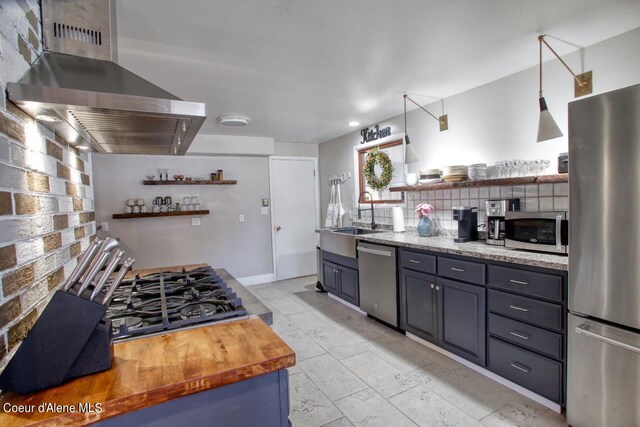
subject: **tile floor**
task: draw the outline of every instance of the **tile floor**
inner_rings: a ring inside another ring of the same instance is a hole
[[[296,351],[297,365],[289,369],[290,377],[290,418],[294,426],[455,426],[566,426],[564,417],[439,353],[427,348],[314,290],[316,276],[307,277],[254,286],[249,289],[273,310],[274,318],[273,329]]]

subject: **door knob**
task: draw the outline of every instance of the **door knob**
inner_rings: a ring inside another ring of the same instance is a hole
[[[274,229],[278,232],[281,230],[281,226],[278,226]]]

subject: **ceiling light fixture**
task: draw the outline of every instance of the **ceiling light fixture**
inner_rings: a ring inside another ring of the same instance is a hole
[[[542,44],[544,43],[551,52],[555,55],[574,78],[574,97],[580,97],[592,93],[592,71],[576,75],[564,61],[546,41],[543,34],[538,36],[539,44],[539,100],[540,114],[538,127],[537,142],[553,139],[563,136],[562,132],[548,110],[547,104],[543,95],[542,84]]]
[[[243,116],[239,115],[222,115],[224,116],[219,116],[216,120],[219,125],[223,127],[232,128],[242,127],[247,125],[249,121],[250,121],[248,117]]]
[[[356,121],[350,121],[348,124],[348,126],[353,127],[359,126],[360,124],[360,122]]]
[[[78,145],[77,148],[81,150],[85,150],[85,151],[90,149],[90,147],[85,145]]]
[[[43,114],[38,114],[37,116],[36,114],[36,119],[40,121],[53,123],[57,123],[62,121],[62,120],[54,116]]]
[[[439,122],[440,132],[448,130],[448,116],[444,115],[437,117],[433,114],[427,110],[405,94],[403,94],[404,110],[405,155],[405,163],[413,163],[419,161],[419,158],[415,150],[411,144],[407,131],[407,116],[406,101],[409,100],[421,109]]]

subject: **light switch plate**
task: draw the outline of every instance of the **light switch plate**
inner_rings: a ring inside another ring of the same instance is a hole
[[[261,215],[268,215],[269,213],[269,208],[267,207],[261,207],[260,211]]]
[[[101,224],[101,230],[107,232],[109,231],[109,227],[108,222],[104,222],[102,223]]]
[[[243,214],[239,214],[238,218],[240,223],[244,223],[245,221],[245,215]]]
[[[200,226],[201,224],[200,218],[196,217],[193,217],[192,220],[192,226]]]
[[[263,198],[262,201],[262,206],[264,207],[268,207],[269,205],[269,199],[267,198]]]

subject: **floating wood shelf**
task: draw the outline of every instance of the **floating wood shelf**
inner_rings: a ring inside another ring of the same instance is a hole
[[[185,211],[163,212],[156,213],[152,212],[142,213],[133,213],[113,214],[111,218],[115,219],[145,218],[161,217],[180,216],[185,216],[206,215],[211,212],[208,210],[194,210],[192,211]]]
[[[507,186],[552,183],[559,183],[568,182],[568,174],[558,174],[556,175],[530,176],[524,177],[518,177],[502,178],[482,180],[469,180],[457,182],[446,182],[427,184],[420,184],[413,186],[405,186],[388,188],[390,192],[413,191],[422,191],[444,189],[450,189],[476,187]]]
[[[214,181],[210,180],[188,181],[168,180],[164,181],[156,180],[144,180],[142,185],[236,185],[238,180],[222,180]]]

